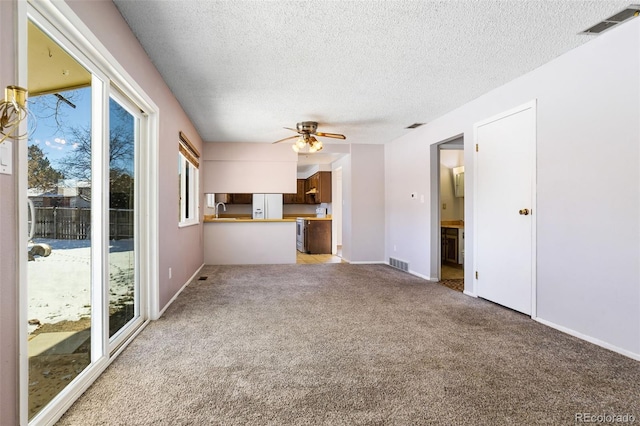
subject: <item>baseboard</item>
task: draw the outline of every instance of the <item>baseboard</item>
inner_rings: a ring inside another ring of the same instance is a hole
[[[158,314],[157,318],[153,318],[151,319],[156,320],[158,319],[163,315],[166,310],[177,298],[186,287],[187,286],[191,283],[200,272],[205,265],[204,262],[194,273],[187,281],[176,293],[169,301],[158,313]]]
[[[633,359],[640,361],[640,354],[629,351],[618,347],[611,344],[568,328],[537,317],[534,320],[542,324],[583,340]]]
[[[477,294],[474,293],[466,290],[462,292],[464,293],[463,294],[467,295],[468,296],[476,298],[478,297]]]
[[[409,270],[408,273],[419,278],[432,282],[439,282],[438,278],[433,278],[417,272],[415,271]],[[387,261],[382,261],[377,263],[384,264],[391,267],[390,263]]]
[[[423,274],[419,273],[415,271],[409,270],[409,274],[413,275],[422,279],[432,282],[437,282],[439,281],[438,278],[430,277]]]
[[[353,264],[384,264],[387,262],[381,261],[348,261],[348,263]]]

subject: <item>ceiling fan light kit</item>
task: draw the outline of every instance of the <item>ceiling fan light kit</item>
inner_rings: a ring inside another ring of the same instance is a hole
[[[295,152],[312,153],[322,150],[323,146],[322,142],[318,140],[313,136],[305,134],[297,138],[296,142],[292,146],[292,148]]]
[[[295,152],[312,153],[322,150],[323,146],[322,142],[315,137],[316,136],[333,138],[338,139],[347,139],[343,134],[317,132],[318,123],[312,121],[298,122],[295,129],[289,128],[284,128],[296,132],[300,136],[291,136],[272,143],[278,143],[295,138],[297,139],[292,146],[292,148]]]

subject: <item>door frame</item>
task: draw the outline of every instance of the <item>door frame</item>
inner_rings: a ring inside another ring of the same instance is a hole
[[[115,352],[128,340],[132,330],[136,330],[149,318],[149,312],[147,300],[148,288],[142,284],[142,280],[145,276],[141,272],[143,254],[146,250],[141,236],[144,225],[140,214],[135,214],[134,225],[135,240],[134,245],[134,277],[135,311],[134,318],[129,320],[120,330],[110,337],[108,329],[105,336],[109,355]],[[141,213],[142,194],[145,188],[140,181],[145,172],[142,163],[143,142],[146,142],[144,130],[147,126],[147,116],[137,105],[116,87],[111,85],[106,101],[109,105],[112,99],[136,119],[134,130],[136,137],[134,148],[134,168],[135,172],[134,207],[136,213]],[[106,284],[103,289],[107,307],[109,306],[110,295]],[[110,316],[107,308],[104,313],[104,319],[109,325]],[[107,187],[105,193],[108,197],[105,201],[107,210],[109,209],[108,195],[110,191]],[[109,268],[109,254],[107,249],[105,269]],[[107,111],[109,129],[105,130],[110,134],[110,112]],[[108,158],[106,159],[105,170],[109,170]],[[109,275],[105,273],[104,279],[109,283]],[[110,225],[110,220],[108,216],[104,223]],[[104,229],[108,238],[109,230]],[[108,143],[112,141],[109,136]]]
[[[533,112],[535,122],[533,128],[533,147],[531,147],[531,225],[531,319],[537,318],[537,212],[537,196],[536,192],[537,176],[537,100],[534,99],[530,101],[481,121],[474,123],[473,130],[474,147],[478,145],[478,128],[482,126],[521,112],[531,109]],[[473,196],[474,200],[473,207],[474,229],[477,225],[478,209],[478,152],[475,148],[473,157],[474,169]],[[475,236],[474,230],[473,247],[473,272],[478,270],[477,262],[478,256],[478,240]],[[474,286],[475,292],[477,295],[477,280],[474,274]]]
[[[141,249],[140,258],[141,293],[140,308],[144,319],[142,324],[124,339],[123,344],[109,352],[108,335],[102,343],[102,354],[92,354],[92,367],[85,369],[78,378],[77,384],[71,390],[68,386],[50,402],[50,409],[39,413],[32,419],[31,424],[54,424],[79,396],[92,384],[131,341],[139,334],[150,319],[156,319],[160,316],[158,278],[159,191],[158,184],[158,170],[159,108],[108,50],[65,2],[43,2],[35,0],[17,1],[16,14],[17,79],[20,86],[27,87],[27,22],[32,16],[35,22],[44,22],[64,39],[63,47],[78,52],[92,64],[91,69],[106,76],[102,90],[108,96],[114,85],[136,105],[143,109],[146,123],[141,127],[141,139],[149,142],[140,146],[140,187],[145,188],[145,197],[139,202],[140,216],[146,218],[140,227],[139,236]],[[27,329],[28,301],[26,284],[27,280],[27,238],[19,238],[17,248],[19,291],[19,416],[21,425],[28,425],[28,372]],[[27,221],[27,192],[27,144],[17,144],[18,153],[17,182],[18,229],[19,235],[26,235]],[[108,126],[108,118],[103,106],[93,104],[96,114],[101,114]],[[91,303],[104,298],[105,294],[94,294]],[[106,220],[96,232],[106,233]],[[106,317],[105,312],[102,318],[94,318],[103,323]],[[106,260],[106,253],[95,253],[101,257]],[[103,205],[105,200],[95,200]],[[93,276],[94,280],[103,278]],[[107,131],[96,129],[91,131]]]
[[[337,256],[337,247],[338,245],[342,246],[342,210],[343,204],[342,197],[342,177],[343,167],[341,166],[333,170],[332,171],[332,209],[331,213],[332,219],[332,254]]]
[[[441,277],[441,263],[442,259],[441,246],[441,214],[440,209],[441,203],[440,184],[441,186],[440,173],[440,157],[441,145],[454,141],[458,139],[462,139],[462,150],[465,151],[465,133],[460,133],[435,143],[430,146],[430,169],[431,173],[430,186],[430,201],[431,235],[434,237],[430,239],[430,272],[429,281],[440,281]],[[466,278],[464,294],[473,295],[467,291]],[[465,262],[465,277],[467,267]]]

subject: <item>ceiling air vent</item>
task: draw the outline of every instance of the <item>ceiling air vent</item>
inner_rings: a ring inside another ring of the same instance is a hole
[[[426,123],[415,123],[407,127],[405,128],[407,129],[414,129],[421,126],[425,124]]]
[[[640,15],[640,5],[631,5],[626,9],[625,9],[595,25],[582,32],[581,34],[590,34],[594,35],[599,34],[619,24],[639,15]]]

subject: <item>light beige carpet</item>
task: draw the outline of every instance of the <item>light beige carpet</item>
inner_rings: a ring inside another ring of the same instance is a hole
[[[523,315],[381,265],[326,264],[320,265],[238,266],[206,267],[202,273],[209,279],[191,283],[159,320],[150,324],[64,416],[59,425],[499,425],[574,425],[577,413],[633,415],[640,422],[640,363],[546,327]]]

